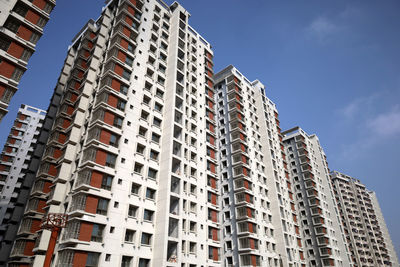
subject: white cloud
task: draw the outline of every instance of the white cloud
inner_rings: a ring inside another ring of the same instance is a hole
[[[343,107],[338,110],[339,114],[343,115],[345,119],[352,119],[356,117],[361,111],[365,114],[367,110],[371,109],[371,107],[375,101],[377,101],[380,96],[381,93],[374,93],[374,94],[364,97],[360,97],[355,99]]]
[[[390,111],[379,115],[367,122],[367,125],[372,131],[374,133],[379,137],[388,137],[393,136],[400,135],[400,110],[399,105],[394,106]]]
[[[331,35],[339,30],[339,27],[332,21],[325,17],[319,16],[321,17],[317,17],[314,21],[312,21],[308,28],[308,32],[309,32],[314,35],[320,40],[318,41],[326,41],[327,38]]]

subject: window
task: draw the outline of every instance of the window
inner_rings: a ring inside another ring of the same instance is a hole
[[[105,166],[113,168],[115,167],[116,157],[116,155],[111,154],[107,154],[106,161],[106,162]]]
[[[105,174],[104,173],[102,180],[101,188],[107,190],[111,190],[112,183],[113,177],[109,175]]]
[[[146,198],[150,199],[155,200],[156,190],[149,188],[147,188],[146,191]]]
[[[158,126],[156,127],[161,127],[161,124],[162,120],[158,118],[154,117],[153,121],[153,125]]]
[[[25,18],[26,15],[28,11],[28,7],[25,5],[24,5],[20,2],[18,2],[15,6],[13,10],[16,13]]]
[[[151,245],[151,241],[152,235],[148,233],[142,233],[141,244],[144,245]]]
[[[115,117],[114,119],[113,126],[118,127],[116,128],[121,128],[122,126],[122,122],[123,122],[122,118],[118,117]]]
[[[156,91],[156,96],[162,99],[164,95],[164,92],[162,90],[158,89]]]
[[[121,267],[131,267],[132,259],[134,257],[128,256],[122,256]]]
[[[134,172],[140,174],[142,173],[143,165],[139,163],[136,162],[134,168]]]
[[[125,110],[126,102],[121,100],[118,100],[117,105],[117,107],[116,108],[122,111],[123,111]]]
[[[133,59],[130,57],[126,57],[125,63],[130,66],[132,66],[133,62]]]
[[[34,32],[32,32],[31,36],[29,41],[32,43],[36,44],[40,37],[40,35]]]
[[[146,95],[144,95],[143,99],[143,103],[147,105],[149,105],[151,100],[151,98]]]
[[[148,170],[148,177],[152,179],[156,179],[157,177],[157,170],[150,168]]]
[[[96,213],[99,214],[103,215],[107,215],[107,209],[109,200],[100,198],[98,202]]]
[[[8,50],[11,44],[11,41],[9,40],[4,39],[3,35],[0,39],[0,49],[6,51]]]
[[[150,158],[153,160],[158,161],[159,156],[159,152],[155,151],[156,150],[151,149],[150,154]]]
[[[139,144],[138,143],[136,152],[143,155],[145,150],[145,146],[141,144]]]
[[[134,242],[134,238],[135,232],[134,230],[126,229],[125,236],[125,242],[129,242],[133,243]]]
[[[130,217],[136,218],[137,216],[138,207],[133,205],[129,205],[128,214],[129,218]]]
[[[150,259],[145,259],[141,258],[139,259],[139,263],[138,267],[150,267]]]
[[[109,144],[112,146],[117,147],[118,145],[118,136],[114,134],[112,134],[111,133],[110,138]]]
[[[149,210],[145,209],[144,212],[144,218],[142,218],[146,221],[153,221],[154,213],[154,211]]]
[[[156,111],[161,112],[162,112],[162,110],[163,106],[160,104],[156,102],[154,108]]]
[[[98,262],[99,254],[97,253],[93,253],[89,252],[87,255],[87,258],[85,267],[94,267],[98,266]]]
[[[157,133],[152,133],[152,141],[158,144],[160,141],[160,135],[156,134]]]
[[[126,80],[130,80],[130,75],[132,74],[128,71],[124,69],[123,72],[122,77],[126,79]]]
[[[138,195],[140,190],[141,185],[134,183],[132,183],[131,192],[133,194]]]
[[[18,30],[20,26],[20,22],[19,24],[16,20],[11,19],[7,19],[7,20],[4,25],[4,27],[13,32],[14,33],[16,33]]]
[[[102,242],[102,235],[104,227],[103,225],[93,224],[93,228],[92,232],[91,241],[96,242]]]
[[[141,114],[141,118],[146,121],[147,121],[149,114],[148,112],[142,110]]]
[[[142,137],[146,137],[147,129],[141,126],[139,128],[139,135],[144,136]]]

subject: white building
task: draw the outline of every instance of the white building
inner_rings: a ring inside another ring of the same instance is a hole
[[[35,50],[36,44],[42,35],[44,27],[50,18],[49,16],[55,6],[56,0],[36,0],[32,1],[14,0],[0,0],[0,93],[0,123],[7,111],[8,105],[12,97],[15,93],[20,80],[27,67],[28,62]]]
[[[177,3],[168,6],[161,1],[117,0],[109,1],[96,21],[90,20],[76,37],[69,49],[57,88],[63,91],[59,107],[25,211],[9,261],[10,267],[25,264],[42,267],[49,244],[50,231],[31,227],[50,213],[66,213],[69,217],[67,225],[60,235],[55,249],[53,266],[217,266],[221,266],[219,206],[216,201],[219,197],[216,163],[214,124],[214,100],[212,76],[212,51],[209,43],[188,25],[189,13]]]
[[[225,266],[305,266],[304,256],[298,228],[297,215],[295,209],[287,171],[280,130],[277,110],[274,103],[265,96],[265,86],[258,81],[251,82],[245,77],[233,66],[229,66],[214,76],[216,93],[219,171],[222,193],[220,203],[222,210],[224,252]]]
[[[0,225],[3,226],[10,216],[10,210],[14,209],[14,204],[24,178],[25,172],[29,162],[37,140],[37,136],[42,126],[43,120],[46,114],[45,111],[26,105],[21,105],[18,111],[18,113],[0,156]],[[1,227],[0,231],[4,231],[3,227]]]
[[[300,128],[297,127],[283,132],[284,138],[284,143],[291,176],[293,181],[293,188],[299,213],[300,228],[306,252],[307,266],[352,266],[347,245],[345,239],[341,219],[340,219],[329,174],[328,166],[325,154],[316,135],[309,135]]]
[[[379,206],[378,201],[374,192],[370,191],[357,179],[336,171],[332,171],[331,177],[340,213],[342,219],[347,242],[350,250],[352,260],[355,267],[389,266],[398,267],[399,265],[398,259],[391,240],[386,224]]]

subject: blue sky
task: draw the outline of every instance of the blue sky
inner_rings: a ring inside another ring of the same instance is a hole
[[[298,125],[308,132],[317,134],[327,155],[330,168],[361,179],[368,187],[376,192],[396,249],[400,253],[400,228],[396,227],[400,219],[398,189],[400,185],[399,165],[400,135],[400,1],[393,0],[381,1],[346,1],[342,0],[330,1],[311,0],[307,1],[205,0],[200,1],[184,0],[180,2],[191,14],[190,24],[213,45],[215,56],[215,72],[232,63],[251,80],[258,79],[267,85],[267,94],[279,107],[282,130]],[[46,109],[71,40],[89,18],[97,18],[105,1],[98,0],[59,0],[47,26],[43,38],[38,42],[37,51],[30,60],[28,70],[22,78],[18,92],[11,101],[9,112],[0,125],[0,143],[4,143],[19,105],[23,103]]]

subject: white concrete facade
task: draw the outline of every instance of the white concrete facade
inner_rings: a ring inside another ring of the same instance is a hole
[[[14,202],[18,194],[18,191],[22,183],[26,169],[36,142],[36,137],[41,129],[43,120],[46,114],[45,111],[26,105],[22,105],[19,109],[15,120],[0,157],[0,225],[6,224],[4,220],[9,219],[10,214],[7,209],[13,210],[14,206]],[[0,228],[2,232],[4,230]]]
[[[395,251],[381,211],[375,193],[369,190],[357,179],[337,171],[332,171],[331,177],[337,202],[342,220],[347,242],[350,250],[352,260],[355,267],[390,266],[399,267],[398,259]]]
[[[20,80],[23,74],[26,70],[29,59],[35,51],[35,47],[37,42],[43,34],[43,29],[50,17],[49,16],[55,5],[56,0],[36,0],[32,1],[14,0],[0,0],[0,92],[0,123],[7,111],[8,105],[16,91]]]
[[[339,266],[343,267],[352,266],[347,245],[345,239],[341,221],[337,208],[337,205],[332,188],[328,167],[325,154],[316,135],[309,135],[300,128],[297,127],[283,132],[284,138],[284,144],[294,188],[296,203],[299,212],[300,228],[304,245],[306,250],[307,266]]]

